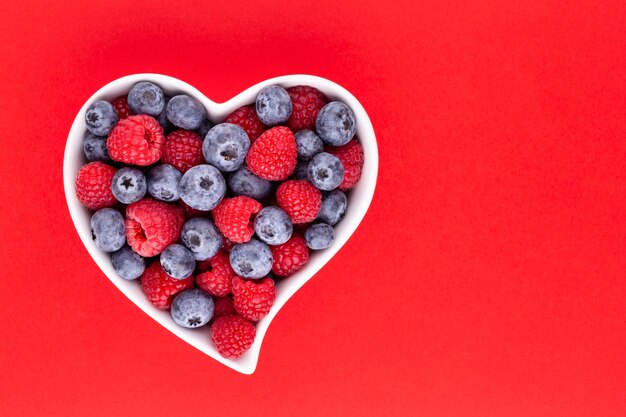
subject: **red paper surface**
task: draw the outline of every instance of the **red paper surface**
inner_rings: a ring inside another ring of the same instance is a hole
[[[0,5],[0,118],[0,258],[2,311],[0,315],[0,416],[140,416],[183,415],[242,416],[622,416],[626,414],[626,245],[626,8],[621,1],[326,1],[177,1],[37,2],[30,0]],[[112,79],[135,72],[160,72],[190,82],[216,101],[226,99],[265,78],[292,73],[309,73],[335,80],[357,96],[369,112],[380,143],[380,175],[375,200],[361,226],[338,255],[285,306],[267,333],[256,374],[247,377],[232,371],[174,337],[129,302],[96,267],[79,240],[67,212],[62,187],[62,159],[66,135],[78,109],[92,93]]]

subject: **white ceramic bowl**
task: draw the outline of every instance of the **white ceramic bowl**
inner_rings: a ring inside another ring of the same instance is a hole
[[[66,199],[71,216],[77,231],[88,252],[112,283],[134,303],[151,317],[177,336],[218,361],[235,370],[245,374],[252,374],[256,368],[262,342],[269,325],[283,305],[319,270],[334,256],[350,237],[364,217],[372,199],[376,183],[378,167],[378,151],[374,131],[366,111],[355,97],[344,88],[324,78],[308,75],[290,75],[269,79],[253,86],[224,103],[216,103],[192,86],[175,78],[158,74],[136,74],[117,79],[104,86],[88,99],[78,113],[69,133],[65,150],[63,171]],[[175,324],[168,311],[161,311],[151,305],[142,291],[138,281],[128,281],[118,276],[112,266],[109,255],[97,248],[91,237],[89,221],[90,213],[77,199],[74,188],[75,179],[81,166],[86,163],[82,142],[87,131],[84,116],[87,107],[98,99],[112,100],[127,93],[133,85],[140,81],[150,81],[160,86],[168,96],[185,93],[196,98],[205,106],[210,120],[215,123],[222,122],[226,116],[240,106],[255,102],[256,96],[261,89],[268,85],[277,84],[286,88],[298,85],[310,85],[320,90],[331,100],[339,100],[349,105],[357,117],[357,135],[364,149],[365,160],[361,180],[348,196],[349,202],[345,217],[336,227],[336,239],[330,248],[312,253],[306,265],[294,275],[277,284],[277,298],[269,314],[256,324],[256,339],[248,352],[234,360],[223,358],[216,350],[210,341],[209,325],[199,329],[184,329]]]

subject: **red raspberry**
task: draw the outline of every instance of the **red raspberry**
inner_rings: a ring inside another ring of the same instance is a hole
[[[257,321],[266,316],[269,312],[274,302],[276,295],[276,289],[274,285],[274,281],[270,278],[265,278],[261,280],[245,280],[239,277],[235,277],[232,282],[232,288],[234,300],[234,306],[237,312],[243,317],[252,321]]]
[[[197,217],[207,217],[208,212],[195,209],[189,206],[181,199],[179,200],[178,201],[178,206],[183,209],[184,216],[186,220]]]
[[[297,86],[287,89],[292,102],[293,108],[292,112],[287,124],[293,131],[298,131],[304,129],[314,130],[317,116],[322,107],[328,103],[328,99],[318,90],[309,86]]]
[[[184,221],[184,217],[182,211],[179,207],[163,202],[154,200],[146,198],[129,205],[126,210],[126,219],[125,223],[127,240],[132,249],[140,255],[146,257],[154,256],[160,253],[168,246],[178,240]]]
[[[228,315],[233,315],[237,314],[233,304],[233,300],[229,297],[214,297],[214,318],[216,318]]]
[[[173,298],[178,293],[183,290],[193,288],[193,275],[181,280],[170,277],[163,269],[159,261],[155,261],[145,270],[140,279],[142,289],[152,304],[158,308],[164,310],[169,309]]]
[[[116,98],[112,103],[112,104],[117,115],[120,120],[127,118],[133,114],[129,107],[127,99],[127,95]]]
[[[161,157],[165,142],[163,134],[163,130],[158,121],[151,117],[146,115],[135,115],[119,121],[117,125],[112,129],[107,141],[107,147],[110,155],[113,160],[129,164],[144,166],[152,164],[158,161]]]
[[[227,239],[224,239],[223,245],[223,249],[228,252],[230,252],[236,243],[233,242]]]
[[[215,296],[222,297],[230,293],[232,288],[232,280],[236,275],[230,264],[228,254],[224,251],[219,251],[214,257],[210,259],[210,266],[206,271],[196,276],[196,283],[198,287],[210,294]],[[202,266],[206,268],[206,264]]]
[[[256,330],[253,324],[247,320],[237,315],[229,315],[217,318],[211,327],[211,340],[220,354],[225,357],[233,359],[239,357],[248,350],[254,341],[256,334]]]
[[[294,224],[305,223],[313,221],[317,216],[321,208],[321,204],[322,196],[320,191],[308,181],[304,180],[290,180],[282,183],[278,188],[276,192],[277,201],[279,206],[288,213]]]
[[[283,244],[275,246],[270,246],[273,257],[272,271],[277,275],[286,277],[295,273],[307,262],[309,255],[305,240],[300,235],[293,235],[288,241]]]
[[[163,163],[172,165],[183,173],[194,166],[204,163],[202,151],[202,138],[196,133],[191,131],[179,129],[172,132],[165,138],[165,146],[163,150],[162,161]]]
[[[296,166],[297,160],[297,149],[294,135],[289,128],[282,126],[277,126],[266,131],[252,144],[246,157],[246,161],[251,172],[262,178],[269,180],[278,181],[287,179],[293,172]]]
[[[80,168],[75,184],[76,194],[80,202],[89,209],[96,210],[101,208],[113,206],[117,201],[112,193],[111,186],[113,177],[116,172],[115,168],[101,162],[92,162]]]
[[[340,159],[344,167],[344,178],[338,188],[344,191],[352,188],[356,185],[360,178],[364,161],[364,155],[362,146],[357,139],[353,139],[348,143],[340,147],[328,147],[327,151]]]
[[[238,243],[248,242],[254,234],[253,221],[253,216],[262,209],[262,205],[255,200],[246,196],[238,196],[236,197],[223,199],[217,207],[212,212],[215,225],[225,237],[233,242]]]
[[[225,122],[234,124],[239,126],[245,130],[252,144],[266,129],[265,125],[261,122],[256,113],[254,106],[250,105],[248,106],[243,106],[237,109],[226,118]]]

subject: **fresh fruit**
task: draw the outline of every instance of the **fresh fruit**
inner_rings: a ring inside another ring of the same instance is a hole
[[[259,93],[256,100],[256,113],[261,122],[268,126],[278,125],[287,122],[292,112],[292,104],[291,99],[287,91],[283,88],[277,85],[274,85],[263,88]]]
[[[316,132],[325,144],[333,146],[342,146],[349,142],[354,136],[356,132],[356,119],[354,114],[350,108],[345,104],[341,102],[334,101],[327,104],[320,110],[316,120]]]
[[[243,166],[230,175],[227,180],[228,186],[234,194],[246,196],[258,200],[262,200],[268,197],[271,193],[272,189],[272,185],[270,181],[259,177],[252,173],[246,166]]]
[[[232,172],[242,166],[250,146],[250,141],[245,131],[238,125],[227,123],[222,123],[215,126],[207,133],[202,146],[203,155],[207,163],[212,165],[224,172]]]
[[[99,136],[104,136],[108,135],[113,127],[119,120],[114,108],[110,102],[102,100],[99,100],[90,105],[87,109],[85,115],[85,120],[88,130],[93,134]]]
[[[277,202],[280,207],[287,212],[294,224],[311,222],[316,218],[320,210],[322,197],[320,191],[308,181],[304,180],[290,180],[282,183],[278,188],[276,194]]]
[[[229,257],[230,263],[236,274],[242,277],[252,279],[257,279],[265,277],[271,271],[273,260],[271,251],[268,245],[254,238],[252,238],[249,242],[237,244],[232,248]]]
[[[234,306],[236,311],[243,317],[252,321],[257,321],[266,316],[269,312],[273,304],[276,297],[276,289],[274,285],[274,281],[270,278],[266,278],[261,280],[251,281],[245,280],[239,277],[235,277],[232,282]]]
[[[364,162],[364,155],[362,145],[355,139],[354,139],[345,145],[340,147],[329,147],[326,151],[338,157],[344,166],[344,179],[338,188],[343,191],[353,188],[358,182],[360,180],[362,169]]]
[[[166,116],[169,121],[176,126],[183,129],[192,130],[199,128],[206,117],[206,111],[203,105],[197,100],[187,95],[178,95],[171,98],[166,107]]]
[[[339,158],[327,152],[323,152],[314,156],[312,160],[309,163],[307,170],[308,178],[311,183],[321,190],[328,191],[335,189],[341,184],[344,176],[344,168]]]
[[[165,105],[165,99],[164,94],[160,87],[150,82],[143,81],[134,85],[129,92],[127,100],[128,100],[128,104],[132,112],[137,115],[144,114],[157,117],[164,109]]]
[[[160,262],[163,269],[169,276],[178,279],[183,279],[192,274],[195,268],[195,260],[193,255],[185,246],[178,244],[171,244],[162,251],[160,255]]]
[[[214,303],[212,298],[202,290],[198,289],[187,289],[177,294],[174,298],[171,305],[171,315],[175,323],[182,327],[189,328],[195,328],[200,327],[208,323],[213,316],[214,310]]]
[[[145,269],[145,262],[144,258],[137,254],[128,246],[124,246],[111,255],[112,265],[118,275],[127,280],[133,280],[139,278],[143,273]]]
[[[333,226],[339,222],[345,213],[347,206],[347,199],[345,194],[339,190],[335,190],[322,197],[322,203],[321,208],[316,220]]]
[[[292,102],[293,110],[287,124],[293,131],[297,131],[305,129],[311,130],[315,128],[315,121],[320,110],[328,101],[326,97],[317,89],[309,86],[296,86],[287,89]]]
[[[110,155],[113,160],[127,164],[144,166],[152,164],[158,161],[161,157],[165,142],[163,134],[163,129],[155,119],[146,115],[138,115],[129,117],[120,121],[112,130],[107,141],[107,147]]]
[[[211,327],[211,340],[220,354],[226,358],[234,359],[239,357],[245,353],[251,346],[254,341],[256,334],[255,326],[249,321],[237,315],[226,315],[217,318]]]
[[[238,196],[231,198],[224,198],[221,202],[212,212],[215,224],[220,231],[225,237],[233,242],[242,243],[249,241],[254,233],[253,220],[254,215],[262,209],[262,205],[254,199],[244,196]]]
[[[295,139],[297,147],[298,154],[298,158],[302,161],[307,161],[311,160],[314,156],[324,151],[324,145],[321,139],[315,133],[310,130],[302,130],[295,133]]]
[[[288,241],[281,245],[273,246],[270,247],[273,257],[272,272],[279,276],[288,277],[296,272],[308,261],[309,255],[305,240],[299,235],[293,235]]]
[[[283,126],[278,126],[265,131],[250,147],[246,160],[249,169],[256,175],[262,178],[273,181],[281,181],[287,179],[294,171],[297,161],[297,147],[293,133],[287,128]]]
[[[202,153],[202,138],[194,132],[180,129],[172,132],[165,137],[165,144],[162,155],[161,161],[165,164],[171,165],[184,173],[192,167],[203,163],[204,159]]]
[[[107,141],[106,137],[97,136],[91,133],[88,133],[83,140],[83,148],[85,156],[88,161],[98,161],[108,163],[113,162],[108,153],[107,144],[106,146]]]
[[[311,226],[305,231],[304,236],[306,243],[308,248],[315,250],[325,249],[330,247],[334,240],[335,236],[333,227],[327,224],[323,223],[319,223]]]
[[[92,238],[97,246],[102,250],[106,252],[112,252],[116,251],[122,247],[126,241],[125,236],[125,230],[124,219],[120,212],[111,208],[104,208],[95,212],[91,218],[90,223]]]
[[[149,301],[156,307],[163,310],[169,309],[174,296],[180,292],[187,289],[193,288],[193,275],[181,280],[175,279],[166,274],[159,262],[153,262],[144,272],[141,276],[140,280],[142,289],[147,296]]]
[[[236,275],[230,264],[228,254],[224,251],[219,251],[215,256],[211,258],[208,270],[201,273],[196,276],[196,283],[198,286],[209,294],[222,297],[230,293],[232,289],[232,281],[236,276]]]
[[[177,206],[147,198],[145,198],[137,202],[130,204],[126,210],[126,236],[128,243],[135,252],[144,257],[151,257],[159,254],[168,246],[177,241],[183,225],[184,217],[181,209]]]
[[[233,301],[230,297],[227,296],[223,297],[214,297],[214,318],[216,318],[228,315],[237,315],[236,311],[234,307]]]
[[[308,161],[298,161],[298,162],[293,174],[293,179],[300,180],[308,180]]]
[[[115,168],[101,162],[91,162],[84,166],[79,170],[75,184],[76,195],[80,202],[89,209],[96,210],[114,205],[116,200],[111,190],[111,183],[116,172]]]
[[[273,206],[269,206],[262,209],[255,218],[254,223],[254,229],[260,240],[270,245],[277,245],[282,244],[289,240],[293,232],[293,225],[289,216],[283,209]]]
[[[147,185],[146,178],[140,170],[130,167],[122,167],[114,175],[111,186],[112,192],[117,200],[124,204],[130,204],[140,200],[144,197],[147,191]]]
[[[200,127],[196,129],[195,133],[196,133],[203,139],[211,128],[213,128],[214,124],[208,119],[206,117],[200,126]]]
[[[225,195],[226,189],[226,184],[224,178],[217,168],[210,165],[197,165],[190,169],[183,175],[179,184],[180,197],[186,204],[195,209],[205,211],[211,210],[217,206]]]
[[[121,96],[112,101],[112,104],[117,115],[120,120],[128,117],[132,115],[132,112],[128,104],[128,98],[126,94],[125,96]]]
[[[211,220],[203,218],[192,218],[186,222],[183,226],[180,237],[181,243],[190,250],[196,260],[201,261],[209,259],[216,255],[223,244],[223,239],[218,230]]]
[[[257,116],[254,106],[242,106],[229,115],[226,119],[225,122],[234,124],[239,126],[245,130],[251,143],[255,141],[263,132],[266,128]]]
[[[156,166],[149,171],[147,177],[147,191],[155,199],[168,202],[172,202],[178,200],[180,196],[178,188],[182,175],[180,171],[171,165],[166,164]]]
[[[167,116],[167,106],[171,99],[171,97],[165,96],[164,101],[164,105],[163,109],[159,115],[154,117],[163,129],[165,135],[169,134],[173,130],[177,127],[170,121]]]

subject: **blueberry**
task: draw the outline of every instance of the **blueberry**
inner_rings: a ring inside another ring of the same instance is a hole
[[[91,218],[90,223],[92,238],[100,249],[107,252],[112,252],[116,251],[122,247],[126,241],[124,218],[119,211],[111,208],[104,208],[95,212]]]
[[[138,201],[144,197],[147,191],[147,183],[144,175],[138,168],[123,167],[116,172],[113,178],[111,187],[113,194],[117,200],[124,204],[129,204]]]
[[[85,120],[88,131],[97,136],[107,136],[113,127],[118,121],[118,117],[112,104],[103,100],[99,100],[90,105],[87,109],[85,115]]]
[[[166,134],[167,134],[174,130],[175,126],[171,123],[167,117],[167,105],[171,99],[171,97],[165,96],[164,101],[164,107],[160,114],[156,117],[157,120],[163,129],[165,135]]]
[[[196,131],[201,138],[204,138],[208,132],[214,125],[209,119],[205,118],[201,125],[196,129]]]
[[[172,166],[167,164],[156,166],[149,171],[147,175],[147,189],[149,194],[153,197],[158,200],[169,202],[175,201],[180,198],[179,190],[178,189],[182,174],[179,170]]]
[[[309,130],[301,130],[295,134],[295,139],[297,147],[298,156],[300,160],[304,161],[308,161],[313,158],[317,154],[323,152],[324,145],[322,141],[313,131]]]
[[[201,261],[211,258],[217,254],[223,244],[223,238],[211,220],[203,218],[194,218],[187,221],[183,226],[180,237],[181,243],[190,250],[196,260]]]
[[[291,99],[287,91],[283,88],[277,85],[273,85],[264,88],[258,95],[256,101],[256,111],[261,122],[268,126],[273,126],[287,122],[292,112],[292,104]]]
[[[107,163],[113,162],[109,155],[107,147],[107,137],[97,136],[91,133],[88,133],[83,140],[83,149],[86,157],[88,161],[99,161]]]
[[[257,279],[265,277],[271,271],[273,260],[272,253],[269,247],[264,243],[254,238],[248,242],[235,245],[230,252],[229,260],[232,267],[236,274],[242,277],[252,279]]]
[[[163,269],[169,276],[178,279],[183,279],[189,277],[193,272],[195,268],[195,260],[193,254],[185,247],[179,244],[172,244],[165,248],[160,255],[160,262]]]
[[[136,279],[142,275],[145,269],[145,262],[144,258],[137,254],[129,246],[125,246],[112,254],[112,263],[113,267],[119,276],[120,275],[123,279],[132,280]]]
[[[269,206],[262,209],[257,215],[254,221],[254,228],[257,235],[262,241],[270,245],[279,245],[284,243],[291,238],[293,231],[293,225],[289,216],[285,211],[280,208],[273,206]]]
[[[298,180],[300,180],[304,179],[308,180],[308,167],[309,163],[306,161],[298,161],[298,162],[294,171],[293,177]]]
[[[334,189],[340,185],[344,176],[344,168],[342,162],[335,156],[329,153],[323,152],[314,156],[312,160],[309,163],[307,170],[309,181],[320,190],[329,191]]]
[[[230,175],[228,179],[228,185],[234,194],[247,196],[254,199],[261,200],[269,196],[272,190],[272,183],[268,180],[259,177],[252,173],[246,166],[243,166]]]
[[[188,289],[177,294],[173,300],[171,306],[171,315],[175,323],[182,327],[189,328],[195,328],[200,327],[208,323],[214,315],[214,302],[211,296],[199,289]]]
[[[131,110],[135,114],[146,114],[155,117],[159,115],[164,110],[165,104],[165,97],[161,88],[153,83],[144,81],[136,84],[130,89],[128,96],[128,104]]]
[[[242,166],[250,146],[250,141],[246,133],[240,126],[228,123],[221,123],[209,130],[204,139],[202,148],[204,157],[207,162],[222,171],[231,172]]]
[[[334,231],[333,227],[327,224],[323,223],[319,223],[311,226],[305,231],[304,236],[307,245],[310,249],[314,250],[325,249],[331,246],[335,238]]]
[[[323,197],[320,211],[316,220],[326,223],[333,226],[339,222],[345,213],[347,206],[347,199],[345,194],[339,190],[334,190]]]
[[[355,116],[351,109],[346,104],[335,101],[327,104],[322,108],[318,114],[316,121],[316,131],[320,138],[327,144],[333,146],[341,146],[347,144],[354,136],[356,132],[356,121]]]
[[[187,95],[177,95],[172,98],[167,105],[166,110],[167,117],[174,125],[186,130],[194,130],[200,127],[206,116],[206,111],[203,105],[197,100]]]
[[[198,165],[189,169],[182,177],[179,186],[179,191],[181,199],[189,206],[197,210],[208,211],[216,207],[225,195],[226,189],[225,181],[218,169],[210,165]]]

